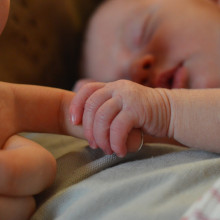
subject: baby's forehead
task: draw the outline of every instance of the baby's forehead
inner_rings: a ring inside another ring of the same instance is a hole
[[[131,9],[136,5],[137,7],[140,3],[141,6],[141,2],[146,1],[152,1],[150,0],[106,0],[102,2],[97,9],[90,20],[90,25],[96,23],[100,25],[105,25],[105,22],[109,21],[114,20],[115,17],[119,17],[126,12],[128,8],[132,8]]]
[[[115,15],[117,17],[131,10],[135,10],[135,8],[142,7],[146,8],[147,11],[148,6],[151,7],[149,6],[155,5],[165,0],[104,0],[99,6],[93,15],[91,20],[95,23],[96,21],[97,23],[99,19],[110,19],[108,20],[114,19]],[[170,0],[173,1],[179,1],[177,0]]]

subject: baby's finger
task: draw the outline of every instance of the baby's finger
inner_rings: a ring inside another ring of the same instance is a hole
[[[126,144],[128,136],[128,135],[133,127],[134,127],[134,121],[132,120],[132,116],[130,115],[128,111],[121,111],[114,119],[111,125],[110,130],[110,142],[111,148],[119,157],[123,157],[125,156],[127,152],[127,148]]]
[[[142,132],[142,130],[140,129],[134,128],[134,130],[133,128],[129,134],[128,133],[128,138],[126,144],[128,151],[129,152],[137,152],[140,148],[144,141],[145,140],[141,140],[143,139]]]
[[[106,84],[103,83],[96,82],[94,83],[89,83],[87,84],[81,89],[79,91],[75,96],[70,106],[70,111],[71,119],[73,124],[76,125],[80,124],[82,122],[82,118],[85,104],[88,98],[97,90],[101,88]]]
[[[93,126],[96,112],[107,100],[111,98],[111,93],[109,93],[105,90],[103,89],[99,89],[88,98],[85,105],[83,117],[83,128],[85,137],[86,137],[89,142],[89,143],[92,148],[96,148],[97,146],[93,136]]]
[[[35,210],[36,205],[33,197],[14,197],[0,196],[0,219],[5,220],[25,220],[29,219]]]
[[[38,144],[20,136],[14,135],[7,141],[4,147],[0,152],[0,195],[15,196],[27,196],[36,194],[40,192],[50,185],[53,181],[55,177],[56,169],[56,164],[55,160],[52,155]]]
[[[121,102],[119,102],[116,98],[112,98],[108,100],[96,111],[95,118],[93,128],[93,134],[96,144],[107,154],[111,154],[114,152],[112,152],[109,140],[110,131],[110,127],[111,123],[121,109]]]
[[[83,78],[85,79],[81,79],[77,81],[72,89],[73,92],[79,92],[80,89],[87,84],[92,82],[96,82],[92,79],[88,78]]]

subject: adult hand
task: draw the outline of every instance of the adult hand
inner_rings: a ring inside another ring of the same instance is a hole
[[[38,144],[16,134],[22,132],[38,132],[64,134],[81,138],[84,138],[83,130],[81,125],[77,126],[73,126],[70,116],[70,107],[76,93],[53,88],[25,85],[20,85],[0,82],[0,172],[0,219],[8,220],[15,219],[28,219],[35,210],[35,202],[33,196],[48,187],[54,181],[56,170],[56,164],[55,160],[51,154]],[[140,130],[134,130],[130,135],[128,142],[128,146],[136,149],[136,145],[140,144]]]
[[[74,93],[62,90],[36,86],[20,85],[5,83],[0,83],[0,171],[0,219],[8,220],[9,219],[23,220],[29,218],[35,209],[35,202],[32,196],[42,191],[52,183],[55,177],[56,169],[56,162],[52,155],[39,145],[16,134],[24,131],[43,132],[56,133],[83,137],[80,125],[73,127],[70,122],[69,115],[69,105],[74,96]]]

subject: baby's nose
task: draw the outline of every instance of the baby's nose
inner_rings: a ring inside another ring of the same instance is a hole
[[[152,86],[151,83],[153,76],[152,70],[152,66],[154,62],[154,57],[151,55],[146,55],[134,61],[131,66],[130,73],[130,80],[143,85],[148,86]]]

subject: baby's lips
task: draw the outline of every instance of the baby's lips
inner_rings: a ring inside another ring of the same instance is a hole
[[[186,68],[182,63],[180,63],[175,67],[169,70],[165,71],[157,76],[154,80],[154,87],[158,87],[171,89],[176,88],[187,88],[188,86],[188,72]]]
[[[181,66],[177,71],[175,74],[174,80],[173,83],[173,88],[188,88],[188,73],[187,69],[183,66]]]

